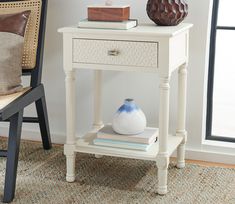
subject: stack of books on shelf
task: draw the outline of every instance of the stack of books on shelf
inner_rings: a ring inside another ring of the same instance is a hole
[[[118,6],[112,5],[108,6],[98,5],[91,5],[93,6],[88,6],[88,18],[80,21],[79,20],[78,27],[83,28],[87,28],[108,29],[127,30],[137,26],[138,23],[137,20],[130,19],[130,7],[129,5],[125,6]]]
[[[97,132],[97,136],[93,141],[94,145],[110,147],[127,149],[144,151],[148,151],[152,144],[154,144],[158,135],[158,129],[156,128],[146,128],[146,129],[143,133],[135,135],[121,135],[114,132],[111,125],[106,125],[101,129]]]

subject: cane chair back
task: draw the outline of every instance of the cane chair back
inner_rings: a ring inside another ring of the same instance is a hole
[[[5,14],[18,13],[23,11],[30,10],[31,12],[26,29],[25,34],[24,50],[23,54],[22,63],[22,69],[30,70],[36,68],[37,52],[38,43],[39,31],[40,24],[41,8],[42,4],[41,0],[22,0],[20,1],[15,1],[9,2],[0,1],[0,15]]]

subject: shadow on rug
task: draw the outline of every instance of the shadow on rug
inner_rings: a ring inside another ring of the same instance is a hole
[[[110,157],[104,157],[100,159],[96,159],[93,155],[82,154],[78,154],[76,158],[76,182],[68,184],[65,180],[65,170],[66,172],[65,160],[62,147],[54,146],[52,150],[48,151],[43,150],[41,144],[23,141],[21,144],[20,159],[18,167],[18,173],[16,191],[16,195],[13,203],[32,204],[30,203],[55,204],[70,204],[74,203],[81,204],[149,204],[222,204],[235,204],[235,169],[205,167],[191,164],[187,164],[185,168],[181,170],[177,169],[174,164],[170,164],[169,169],[169,193],[164,196],[157,195],[157,169],[154,162]],[[0,195],[2,199],[5,168],[6,163],[4,158],[0,158],[0,169],[1,173],[0,188]],[[0,147],[1,149],[5,147],[5,141],[1,140]]]

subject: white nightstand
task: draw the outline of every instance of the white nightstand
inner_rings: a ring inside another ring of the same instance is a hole
[[[82,29],[74,27],[67,27],[59,29],[59,32],[63,33],[64,59],[64,69],[66,76],[66,103],[67,139],[64,147],[67,163],[67,173],[66,178],[69,183],[75,181],[75,153],[80,152],[94,154],[98,156],[103,155],[156,161],[158,169],[158,177],[159,181],[158,194],[167,194],[167,176],[169,160],[170,155],[177,149],[177,167],[182,169],[185,165],[185,145],[187,138],[187,133],[185,128],[186,108],[186,93],[189,34],[189,30],[193,24],[185,24],[181,24],[173,27],[160,27],[153,25],[142,25],[129,30]],[[158,141],[152,146],[148,152],[137,151],[105,147],[96,146],[92,144],[95,134],[103,125],[101,114],[101,94],[102,70],[130,71],[149,72],[160,75],[160,87],[159,128],[159,136]],[[75,69],[94,69],[94,87],[95,91],[94,102],[94,128],[81,139],[76,140],[75,133],[76,115],[76,107],[75,96],[76,92],[75,83]],[[171,73],[176,69],[178,69],[179,82],[178,87],[178,117],[176,134],[172,135],[168,134],[169,120],[169,84]]]

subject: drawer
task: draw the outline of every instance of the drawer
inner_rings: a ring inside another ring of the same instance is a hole
[[[152,42],[123,41],[101,40],[74,39],[73,40],[73,63],[96,64],[112,65],[141,67],[158,68],[158,43]]]

